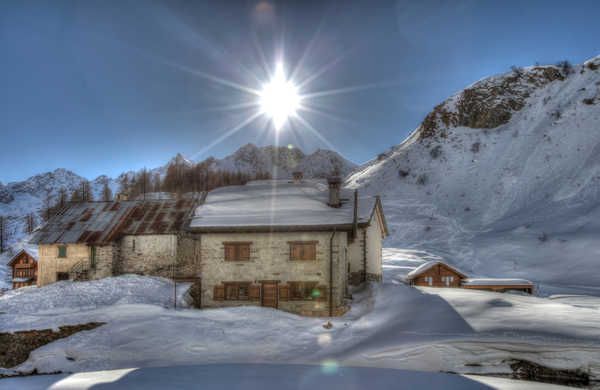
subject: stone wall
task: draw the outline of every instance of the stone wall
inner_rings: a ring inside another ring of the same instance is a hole
[[[367,258],[366,281],[375,281],[379,282],[382,281],[382,248],[383,232],[380,220],[379,215],[376,211],[366,229],[366,254]]]
[[[89,260],[90,256],[90,248],[84,244],[67,244],[67,257],[63,258],[58,258],[58,249],[59,245],[39,245],[38,262],[38,274],[37,285],[40,286],[48,285],[57,281],[57,273],[62,272],[68,273],[73,265],[83,260]]]
[[[278,280],[280,285],[285,285],[289,282],[315,282],[320,285],[329,287],[329,260],[331,232],[296,233],[288,232],[278,233],[207,233],[201,235],[202,307],[211,307],[254,305],[261,305],[260,300],[252,301],[213,300],[214,287],[225,282],[248,282],[259,285],[261,280]],[[346,258],[347,232],[336,232],[333,242],[333,263],[334,281],[332,293],[334,310],[345,305],[347,266]],[[296,300],[279,300],[279,309],[291,312],[308,315],[327,315],[329,306],[328,296],[320,299]],[[234,241],[250,242],[250,261],[225,261],[223,242]],[[290,248],[289,241],[317,241],[316,260],[290,260]]]
[[[101,279],[107,277],[113,276],[115,264],[117,263],[120,255],[120,245],[114,243],[104,246],[96,246],[96,265],[95,269],[90,269],[90,279],[96,280]]]
[[[120,244],[120,255],[118,263],[115,264],[114,271],[114,275],[121,274],[132,273],[142,275],[149,275],[165,277],[172,277],[174,272],[177,268],[177,253],[178,237],[174,234],[166,234],[162,235],[127,235],[122,238]]]
[[[365,233],[365,229],[360,227],[357,231],[357,236],[348,246],[348,256],[350,279],[350,284],[357,285],[364,281],[365,276],[364,263]]]

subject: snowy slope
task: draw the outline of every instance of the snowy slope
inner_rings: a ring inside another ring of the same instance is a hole
[[[481,80],[440,104],[404,142],[362,166],[346,180],[346,185],[368,194],[381,194],[391,234],[385,246],[411,249],[440,257],[473,276],[517,277],[557,285],[600,286],[600,273],[591,271],[598,268],[600,251],[600,203],[600,56],[575,67],[569,72],[552,66],[527,68]]]

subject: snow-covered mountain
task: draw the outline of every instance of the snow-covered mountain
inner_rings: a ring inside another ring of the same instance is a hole
[[[454,95],[436,107],[405,141],[363,165],[346,180],[346,186],[381,195],[391,233],[386,246],[420,249],[444,258],[450,263],[476,275],[517,276],[556,285],[600,286],[600,193],[600,56],[575,66],[534,66],[483,79]]]
[[[275,178],[290,178],[293,171],[302,171],[305,177],[324,177],[335,172],[342,176],[346,176],[355,169],[357,165],[345,159],[333,151],[320,149],[309,155],[305,155],[299,148],[279,147],[274,146],[258,147],[250,143],[238,149],[234,154],[221,159],[209,158],[209,165],[213,170],[238,171],[252,175],[261,172],[269,172]]]

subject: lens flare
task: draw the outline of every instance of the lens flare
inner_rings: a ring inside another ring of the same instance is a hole
[[[321,363],[321,369],[324,374],[333,374],[337,372],[339,367],[338,363],[334,360],[326,360]]]
[[[297,87],[292,84],[290,80],[286,80],[283,65],[280,61],[276,66],[275,74],[270,82],[264,85],[262,92],[260,94],[260,100],[261,112],[265,114],[272,119],[275,129],[279,130],[283,126],[290,116],[295,115],[300,103],[300,98]]]

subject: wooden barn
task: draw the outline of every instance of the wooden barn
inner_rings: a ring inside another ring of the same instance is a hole
[[[9,261],[8,266],[12,268],[12,277],[13,289],[14,289],[37,284],[37,258],[24,249],[20,251]]]

